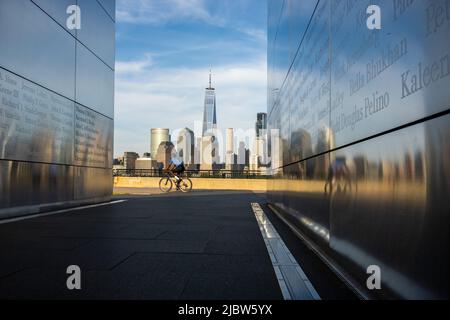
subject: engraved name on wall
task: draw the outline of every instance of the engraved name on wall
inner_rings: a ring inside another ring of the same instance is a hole
[[[113,121],[85,107],[75,104],[75,137],[74,152],[75,164],[98,167],[112,167],[111,158],[112,160],[113,128]]]
[[[77,104],[63,97],[5,70],[0,68],[0,159],[38,162],[108,168],[112,166],[113,122],[112,120],[96,112]]]
[[[0,158],[4,159],[53,163],[71,164],[73,160],[73,102],[0,68]]]
[[[439,112],[448,108],[450,104],[450,42],[447,37],[450,32],[450,1],[442,0],[431,1],[415,0],[403,1],[397,0],[391,1],[383,0],[379,4],[383,11],[383,28],[379,30],[366,30],[365,25],[365,3],[361,1],[332,1],[332,29],[332,78],[331,119],[330,126],[335,138],[335,147],[376,134]]]
[[[427,1],[423,0],[381,0],[377,3],[382,10],[383,26],[382,30],[368,30],[366,26],[367,14],[367,1],[325,1],[319,3],[303,36],[289,40],[300,46],[282,88],[277,92],[276,99],[269,107],[269,127],[279,129],[282,139],[284,163],[288,163],[386,131],[447,109],[450,103],[450,43],[447,38],[450,33],[450,0]],[[271,73],[281,73],[275,67]],[[269,80],[275,75],[269,73]]]

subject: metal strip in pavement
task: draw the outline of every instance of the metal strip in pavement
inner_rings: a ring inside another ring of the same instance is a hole
[[[252,209],[257,221],[267,249],[282,293],[285,300],[319,300],[321,299],[314,287],[285,244],[273,225],[268,219],[261,207],[258,203],[251,203]]]
[[[343,270],[331,259],[327,255],[322,252],[322,250],[303,234],[287,219],[284,216],[276,206],[269,204],[269,208],[276,214],[278,218],[286,224],[289,228],[311,251],[315,253],[330,270],[352,291],[359,299],[368,300],[372,299],[363,289],[357,282],[353,281],[351,277]]]
[[[43,213],[30,215],[23,216],[15,218],[0,220],[0,224],[4,224],[26,220],[36,218],[44,217],[53,215],[72,211],[76,211],[86,209],[103,206],[125,202],[128,200],[116,200],[111,202],[96,204],[83,206],[53,211],[47,213]]]

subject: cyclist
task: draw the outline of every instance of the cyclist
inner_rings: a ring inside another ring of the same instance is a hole
[[[163,171],[170,172],[174,175],[177,182],[176,183],[177,190],[179,189],[179,185],[181,181],[182,180],[180,176],[185,170],[184,162],[177,157],[173,156],[170,161],[167,168],[163,169],[165,170]]]

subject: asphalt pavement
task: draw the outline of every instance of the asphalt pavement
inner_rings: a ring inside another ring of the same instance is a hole
[[[251,207],[251,203],[265,204],[264,194],[238,191],[195,191],[188,194],[178,192],[115,196],[113,203],[73,210],[5,223],[0,222],[0,299],[174,299],[193,300],[226,299],[275,300],[283,298],[267,249]],[[318,286],[321,298],[353,298],[347,288],[309,252],[305,252],[296,239],[272,214],[267,214],[288,245],[293,247],[293,255],[300,261],[306,253],[306,269]],[[80,270],[80,289],[68,290],[67,281],[73,273],[67,273],[68,266],[78,266]],[[264,211],[271,210],[264,206]]]

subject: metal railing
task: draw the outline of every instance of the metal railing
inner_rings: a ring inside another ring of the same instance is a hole
[[[245,179],[264,179],[268,177],[260,171],[256,170],[222,170],[186,170],[183,174],[193,178],[210,178]],[[161,177],[165,176],[164,170],[152,169],[113,169],[113,177]]]

